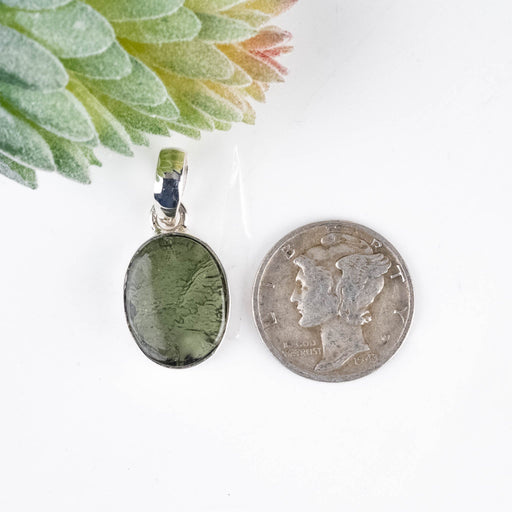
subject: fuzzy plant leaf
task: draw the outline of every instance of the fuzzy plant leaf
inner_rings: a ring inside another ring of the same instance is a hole
[[[246,7],[272,16],[276,16],[287,10],[292,7],[296,0],[250,0],[246,3]]]
[[[216,130],[223,131],[228,131],[230,130],[232,126],[230,123],[217,120],[214,120],[214,125]]]
[[[12,159],[23,165],[50,171],[55,169],[55,164],[52,155],[51,149],[44,139],[30,124],[14,115],[13,113],[0,106],[0,151]]]
[[[199,18],[201,30],[198,35],[199,40],[215,43],[230,43],[243,41],[249,39],[257,34],[257,30],[246,23],[229,17],[215,14],[198,13],[197,16]]]
[[[201,136],[201,131],[197,129],[177,123],[173,122],[167,123],[170,130],[183,135],[190,138],[194,139],[199,140]]]
[[[265,102],[265,94],[266,90],[262,83],[255,80],[253,83],[248,86],[244,89],[246,93],[256,101],[261,103]]]
[[[159,135],[168,135],[168,129],[163,119],[149,116],[132,108],[124,103],[113,99],[107,96],[101,96],[100,100],[107,109],[120,121],[123,126],[130,126],[135,128],[142,132]]]
[[[184,98],[182,97],[176,97],[176,102],[180,111],[180,116],[175,123],[197,130],[214,131],[214,120],[207,114],[195,107]]]
[[[224,14],[234,19],[238,20],[247,24],[255,29],[257,29],[261,27],[271,19],[271,16],[256,10],[237,8],[235,8],[228,11],[225,11]]]
[[[72,0],[0,0],[0,4],[8,5],[6,7],[16,7],[19,9],[24,9],[28,11],[39,11],[43,9],[53,9],[56,7],[60,7],[63,5],[69,4]]]
[[[243,117],[242,111],[234,105],[207,87],[203,83],[186,78],[180,77],[168,72],[161,75],[164,81],[173,91],[175,96],[180,98],[181,102],[185,102],[201,112],[212,120],[216,119],[220,121],[234,122],[238,122],[242,121]],[[178,104],[181,112],[183,107]],[[186,123],[186,119],[181,119]]]
[[[70,90],[82,103],[88,112],[91,118],[101,143],[106,147],[118,153],[132,157],[133,153],[130,147],[130,136],[123,126],[107,108],[99,101],[97,97],[78,81],[72,80],[69,85]]]
[[[145,133],[135,128],[130,126],[126,126],[126,130],[129,135],[132,144],[140,146],[149,146],[150,144],[149,139]]]
[[[234,70],[233,74],[229,78],[221,80],[218,79],[217,82],[230,86],[241,88],[246,87],[252,84],[253,80],[251,76],[239,66],[232,62]]]
[[[65,90],[50,92],[35,91],[14,85],[0,82],[0,95],[15,109],[36,124],[54,134],[75,142],[85,142],[94,138],[96,134],[94,127],[83,105],[69,92]]]
[[[36,11],[46,9],[51,9],[62,6],[66,4],[71,2],[73,0],[0,0],[0,4],[3,4],[9,7],[14,7],[31,11],[32,10]]]
[[[214,46],[199,40],[185,42],[179,42],[159,45],[157,50],[153,45],[138,45],[134,44],[130,46],[140,59],[150,61],[154,66],[169,70],[179,75],[195,79],[228,79],[234,72],[234,68],[230,60],[220,51]]]
[[[68,81],[68,75],[63,65],[53,54],[38,43],[13,29],[0,24],[0,76],[0,80],[43,91],[54,91],[65,87]]]
[[[187,6],[197,12],[204,13],[213,13],[227,9],[234,6],[238,4],[244,3],[245,0],[187,0],[186,3]]]
[[[88,5],[79,1],[75,0],[54,10],[44,10],[36,12],[18,11],[6,15],[6,20],[34,39],[38,41],[54,53],[58,58],[78,58],[101,53],[109,47],[115,39],[115,34],[113,29],[106,19]]]
[[[180,41],[189,41],[195,38],[199,33],[201,29],[201,22],[194,12],[186,8],[179,8],[175,13],[154,19],[133,20],[122,22],[114,22],[113,25],[119,38],[142,43],[152,43],[156,44],[165,43],[170,43]]]
[[[0,174],[32,189],[37,188],[37,179],[35,171],[32,169],[22,165],[10,159],[0,152]]]
[[[221,84],[213,82],[205,82],[206,86],[217,95],[223,98],[234,106],[239,111],[242,113],[242,121],[247,124],[255,124],[256,114],[254,109],[244,96],[243,91]]]
[[[288,42],[291,38],[291,33],[281,29],[278,27],[270,26],[262,29],[253,37],[242,42],[241,46],[248,51],[260,51],[278,47],[280,47]]]
[[[281,56],[291,50],[290,33],[268,22],[293,5],[297,0],[0,0],[0,173],[32,189],[38,185],[34,169],[51,170],[81,183],[89,183],[89,167],[102,165],[94,151],[99,144],[126,156],[132,156],[132,145],[149,145],[148,134],[169,135],[169,130],[197,140],[203,131],[228,130],[236,123],[254,124],[256,115],[252,102],[263,102],[271,84],[283,81],[287,71],[280,61]]]
[[[77,145],[77,146],[81,151],[89,163],[89,165],[93,166],[102,167],[102,163],[98,159],[94,153],[94,152],[88,145],[82,144],[81,145]]]
[[[264,54],[255,54],[239,46],[239,47],[232,45],[223,45],[218,47],[224,52],[227,57],[238,65],[245,71],[255,80],[267,83],[284,81],[283,74],[264,58]]]
[[[134,105],[133,109],[139,112],[148,116],[153,117],[159,118],[167,121],[171,121],[175,120],[179,117],[180,113],[178,108],[176,104],[168,97],[165,102],[161,104],[156,106]]]
[[[51,148],[57,172],[75,181],[86,184],[90,183],[89,172],[88,170],[90,165],[89,160],[84,153],[79,145],[74,144],[67,140],[48,134],[46,138]]]
[[[183,5],[184,0],[89,0],[88,3],[96,9],[111,21],[143,20],[156,18],[174,13]]]
[[[73,59],[61,59],[68,70],[75,72],[90,78],[97,79],[117,80],[125,77],[130,74],[132,67],[130,56],[116,40],[108,48],[99,54]]]
[[[165,102],[167,96],[167,92],[164,86],[155,73],[140,61],[132,57],[131,62],[132,68],[130,74],[118,80],[88,80],[84,82],[93,88],[115,99],[129,104],[155,106]]]

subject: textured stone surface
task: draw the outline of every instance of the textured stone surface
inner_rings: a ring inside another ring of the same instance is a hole
[[[169,234],[153,238],[143,245],[134,255],[127,272],[125,286],[125,307],[128,323],[138,345],[149,358],[163,365],[174,367],[185,367],[198,363],[210,355],[220,343],[226,327],[229,300],[225,275],[215,256],[205,245],[190,236],[181,234]]]

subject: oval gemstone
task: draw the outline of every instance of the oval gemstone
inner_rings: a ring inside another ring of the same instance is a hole
[[[225,332],[229,305],[229,295],[225,273],[215,254],[202,242],[188,235],[174,233],[154,237],[140,247],[132,259],[127,271],[125,282],[125,312],[130,329],[137,343],[146,356],[156,362],[169,367],[188,367],[203,361],[217,348]]]

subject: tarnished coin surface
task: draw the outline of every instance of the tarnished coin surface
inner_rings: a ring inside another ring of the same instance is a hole
[[[361,225],[342,221],[327,221],[307,225],[292,232],[278,242],[266,256],[257,274],[253,295],[253,310],[256,324],[263,339],[271,351],[285,366],[302,376],[321,381],[336,382],[351,380],[367,375],[385,363],[399,348],[409,328],[413,313],[413,292],[411,280],[405,264],[397,250],[381,235]]]

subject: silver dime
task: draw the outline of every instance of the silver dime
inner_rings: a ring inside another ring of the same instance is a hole
[[[361,225],[342,221],[328,221],[310,224],[293,231],[278,242],[266,256],[257,274],[253,295],[253,313],[261,336],[273,354],[287,367],[300,375],[320,381],[337,382],[355,379],[367,375],[385,363],[399,348],[409,328],[413,312],[413,292],[411,280],[404,261],[394,247],[381,235]]]

